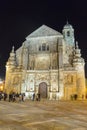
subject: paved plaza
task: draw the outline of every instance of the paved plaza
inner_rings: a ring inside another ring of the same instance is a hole
[[[16,102],[0,101],[0,130],[87,130],[87,101],[51,101],[43,100],[41,101],[30,101],[20,102]]]

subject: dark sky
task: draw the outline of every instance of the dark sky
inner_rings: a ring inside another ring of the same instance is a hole
[[[80,49],[81,47],[82,56],[85,60],[86,62],[87,60],[87,7],[86,0],[81,1],[79,0],[35,0],[1,0],[0,3],[0,77],[4,77],[5,73],[5,69],[6,61],[8,60],[9,54],[13,45],[15,46],[15,50],[19,48],[22,44],[22,43],[25,39],[25,37],[31,33],[43,24],[45,24],[50,27],[60,32],[62,32],[63,27],[66,23],[67,19],[71,25],[72,24],[75,30],[75,37],[76,41],[78,41]],[[86,64],[86,69],[87,71],[87,62]],[[86,76],[87,76],[87,72],[86,71]]]

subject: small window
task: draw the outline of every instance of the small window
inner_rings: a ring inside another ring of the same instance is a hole
[[[42,51],[45,51],[46,49],[46,45],[44,43],[42,46]]]
[[[39,51],[41,51],[41,46],[39,46]]]
[[[47,51],[49,51],[49,45],[47,45]]]
[[[67,36],[70,36],[70,31],[67,31]]]

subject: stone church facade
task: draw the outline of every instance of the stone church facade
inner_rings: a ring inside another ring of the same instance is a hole
[[[81,57],[81,53],[78,44],[78,42],[75,42],[74,30],[72,26],[68,23],[63,27],[62,34],[57,31],[45,25],[43,25],[28,36],[27,36],[25,41],[23,42],[21,47],[15,51],[14,52],[14,47],[12,47],[12,52],[11,50],[10,55],[6,64],[6,71],[5,86],[5,90],[8,94],[11,92],[21,93],[25,93],[25,94],[27,98],[31,98],[33,93],[37,94],[39,92],[42,98],[46,98],[50,100],[70,100],[73,95],[77,95],[79,100],[80,99],[85,98],[85,72],[84,67],[85,63],[83,58]]]

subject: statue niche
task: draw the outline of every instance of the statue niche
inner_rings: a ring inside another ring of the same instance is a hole
[[[29,69],[32,70],[34,70],[35,64],[34,60],[33,59],[30,63]]]
[[[14,77],[13,79],[13,83],[14,85],[19,83],[19,77]]]
[[[72,75],[68,75],[64,77],[64,84],[70,84],[74,83],[74,77]]]

